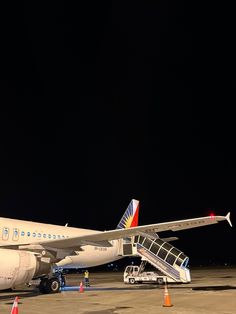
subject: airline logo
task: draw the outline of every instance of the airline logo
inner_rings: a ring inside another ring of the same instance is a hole
[[[127,228],[134,227],[138,225],[139,206],[139,201],[133,199],[130,203],[126,210],[117,227],[117,229],[122,229]]]

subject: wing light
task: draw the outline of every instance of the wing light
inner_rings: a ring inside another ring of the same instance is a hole
[[[210,213],[210,218],[213,219],[215,218],[215,214],[214,213]]]

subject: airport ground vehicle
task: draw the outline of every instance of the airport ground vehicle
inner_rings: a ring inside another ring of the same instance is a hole
[[[142,283],[155,282],[159,284],[162,284],[170,282],[174,282],[175,281],[166,276],[159,274],[155,272],[149,271],[146,272],[142,271],[142,267],[138,266],[130,265],[128,265],[125,269],[123,277],[124,283],[134,284],[137,283]]]

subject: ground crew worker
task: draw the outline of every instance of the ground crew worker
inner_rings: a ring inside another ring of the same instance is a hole
[[[89,273],[87,269],[84,273],[84,277],[85,287],[90,287],[89,278]]]

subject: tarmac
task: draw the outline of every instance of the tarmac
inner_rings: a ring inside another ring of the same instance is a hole
[[[172,307],[163,307],[164,303],[164,286],[155,284],[139,284],[131,285],[123,283],[123,272],[98,272],[90,273],[90,288],[84,288],[84,292],[79,292],[79,284],[83,279],[82,274],[73,274],[67,275],[67,281],[68,291],[62,291],[61,293],[45,295],[39,293],[35,287],[29,287],[23,286],[16,290],[11,292],[2,291],[0,294],[0,314],[10,314],[15,295],[19,297],[18,314],[40,314],[44,313],[51,314],[61,313],[72,314],[126,314],[130,313],[141,314],[162,314],[166,313],[185,314],[236,314],[236,267],[225,266],[218,268],[205,268],[205,267],[190,269],[192,281],[188,284],[168,284],[168,291]]]

